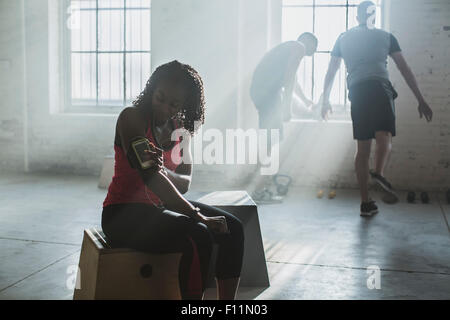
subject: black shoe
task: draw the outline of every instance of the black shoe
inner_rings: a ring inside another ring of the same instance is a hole
[[[398,197],[392,186],[387,180],[386,178],[378,174],[373,171],[371,171],[369,172],[372,178],[373,179],[387,192],[388,192],[393,199],[391,199],[391,202],[396,202],[398,201]]]
[[[362,202],[360,208],[360,215],[364,217],[369,217],[377,213],[378,213],[378,208],[373,200],[368,201],[370,202]]]

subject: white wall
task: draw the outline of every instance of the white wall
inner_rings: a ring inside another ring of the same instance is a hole
[[[25,0],[22,10],[22,1],[1,0],[0,5],[0,39],[2,43],[0,50],[1,71],[0,76],[0,90],[2,98],[0,112],[1,125],[0,132],[0,146],[2,150],[0,157],[2,171],[25,170],[28,161],[30,171],[46,170],[81,173],[99,174],[104,155],[112,152],[114,129],[116,115],[102,116],[66,115],[51,115],[49,103],[49,68],[55,61],[49,58],[49,49],[48,0]],[[21,27],[25,17],[24,33]]]
[[[430,188],[450,187],[450,35],[450,31],[445,31],[443,26],[450,26],[450,0],[393,0],[391,4],[391,16],[390,23],[391,31],[398,39],[404,55],[416,76],[420,88],[425,98],[434,112],[433,121],[428,125],[424,119],[419,119],[416,100],[398,71],[391,65],[391,79],[399,94],[397,102],[398,136],[394,142],[394,150],[389,168],[395,182],[401,186],[411,186]]]
[[[237,117],[236,84],[238,77],[237,65],[238,55],[238,22],[238,1],[234,0],[224,1],[196,0],[177,0],[169,1],[153,0],[152,5],[152,63],[154,67],[175,59],[191,65],[199,72],[203,79],[205,87],[205,96],[207,104],[207,108],[205,128],[212,127],[221,129],[235,125]]]
[[[0,170],[22,170],[24,167],[23,158],[24,160],[23,130],[24,119],[23,112],[24,100],[23,87],[24,61],[22,38],[23,40],[21,5],[21,1],[0,0],[0,109]]]

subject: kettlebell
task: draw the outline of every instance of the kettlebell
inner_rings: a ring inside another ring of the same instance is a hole
[[[292,178],[290,176],[278,174],[273,177],[276,188],[278,195],[284,196],[285,195],[288,193],[289,187],[292,182]]]

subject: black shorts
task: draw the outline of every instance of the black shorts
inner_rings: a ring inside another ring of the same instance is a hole
[[[349,99],[351,102],[351,115],[353,123],[353,135],[355,140],[367,140],[375,138],[375,132],[380,131],[385,131],[389,132],[394,136],[396,135],[395,118],[395,109],[394,100],[398,95],[389,80],[367,80],[356,84],[349,88]]]

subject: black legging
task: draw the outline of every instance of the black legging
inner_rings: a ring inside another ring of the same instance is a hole
[[[212,250],[213,243],[218,243],[218,253],[215,274],[218,279],[225,279],[239,277],[241,271],[244,246],[244,236],[242,223],[239,219],[225,211],[194,201],[189,201],[195,206],[200,208],[202,214],[206,216],[225,216],[230,233],[219,235],[209,230],[205,224],[196,222],[188,216],[142,203],[115,204],[103,208],[102,219],[102,228],[113,247],[125,247],[149,253],[164,253],[183,252],[180,264],[180,287],[183,298],[188,298],[186,291],[189,274],[189,266],[192,261],[192,254],[193,250],[190,238],[195,242],[199,256],[202,282],[202,293],[205,290]]]

